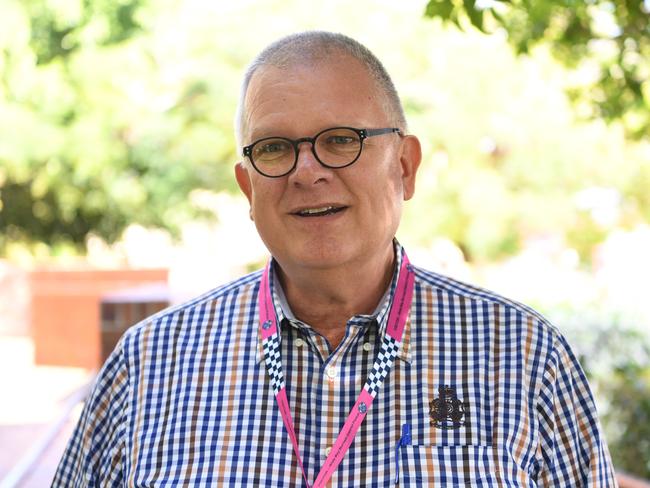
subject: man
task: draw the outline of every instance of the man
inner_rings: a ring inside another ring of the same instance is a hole
[[[412,266],[395,237],[403,201],[412,197],[421,154],[418,138],[408,134],[399,97],[381,63],[364,47],[343,35],[310,31],[278,40],[257,57],[245,76],[236,128],[243,158],[235,168],[237,181],[250,203],[250,215],[273,258],[268,267],[140,323],[128,331],[104,367],[56,475],[54,486],[415,486],[610,487],[616,484],[586,379],[563,337],[536,312],[496,295]]]

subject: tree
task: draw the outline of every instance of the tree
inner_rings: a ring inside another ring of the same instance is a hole
[[[175,231],[187,220],[205,213],[188,198],[193,189],[228,187],[233,146],[224,142],[231,131],[231,116],[235,100],[222,94],[236,91],[219,89],[241,65],[217,59],[213,63],[219,74],[175,71],[179,61],[162,49],[149,22],[154,22],[147,0],[82,0],[66,2],[47,0],[9,1],[0,6],[3,27],[0,37],[0,252],[10,242],[66,244],[82,250],[89,233],[111,242],[119,238],[125,227],[132,223]]]
[[[566,72],[543,51],[517,59],[502,37],[433,28],[419,8],[390,2],[379,5],[334,0],[317,5],[293,0],[254,2],[192,2],[174,0],[7,0],[0,2],[0,255],[8,242],[39,242],[54,247],[59,243],[73,243],[81,251],[89,233],[114,242],[131,223],[175,231],[202,212],[192,190],[236,189],[231,166],[238,158],[232,134],[232,122],[243,68],[264,45],[287,33],[316,28],[344,32],[368,44],[386,64],[400,90],[412,130],[423,139],[425,158],[415,199],[407,207],[402,231],[420,245],[428,246],[436,235],[455,241],[473,262],[492,260],[516,253],[529,237],[559,232],[588,265],[598,244],[618,225],[633,226],[650,218],[649,171],[646,148],[622,139],[619,126],[605,127],[599,121],[577,125],[558,87]],[[596,188],[618,197],[611,207],[620,217],[605,223],[597,218],[599,199],[576,198]],[[469,26],[458,6],[454,7],[458,24]]]
[[[535,45],[548,44],[555,57],[567,66],[576,70],[578,80],[568,87],[568,93],[586,115],[611,121],[620,120],[630,137],[650,139],[650,2],[646,0],[429,0],[424,14],[429,17],[436,17],[462,28],[473,26],[485,33],[505,32],[511,45],[518,54],[528,53]]]

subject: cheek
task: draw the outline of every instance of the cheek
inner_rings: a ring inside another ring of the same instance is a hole
[[[264,215],[268,216],[274,212],[278,207],[278,203],[281,197],[282,192],[281,189],[273,185],[263,184],[254,184],[253,186],[251,202],[251,210],[254,215]]]
[[[381,186],[384,197],[386,207],[394,208],[395,207],[401,207],[404,195],[404,191],[402,181],[400,169],[396,163],[395,165],[390,167],[381,177],[379,181],[383,181],[380,186]]]
[[[381,185],[382,189],[381,193],[383,196],[382,205],[382,209],[386,225],[392,229],[396,228],[400,221],[404,196],[403,183],[402,185],[401,172],[398,170],[391,170],[385,177],[385,183]]]

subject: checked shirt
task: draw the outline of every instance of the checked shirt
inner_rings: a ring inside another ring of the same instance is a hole
[[[540,315],[528,308],[494,294],[415,267],[414,297],[403,340],[394,364],[345,458],[331,479],[331,487],[394,487],[399,473],[399,486],[470,487],[616,487],[613,471],[585,375],[562,335]],[[303,487],[302,475],[276,405],[262,353],[257,306],[261,272],[253,273],[187,303],[164,311],[129,329],[102,369],[59,466],[52,487],[212,487],[230,486]],[[281,334],[282,366],[299,445],[308,479],[314,480],[367,377],[381,343],[395,286],[395,278],[374,314],[350,317],[344,338],[335,351],[312,328],[293,317],[277,280],[272,278],[272,291]],[[411,442],[399,443],[403,424],[410,426]],[[396,243],[397,269],[403,252]]]

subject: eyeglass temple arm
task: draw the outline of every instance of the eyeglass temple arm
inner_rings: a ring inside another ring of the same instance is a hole
[[[366,129],[365,132],[365,137],[369,137],[390,133],[397,133],[402,136],[402,131],[398,128],[383,128],[381,129]]]

